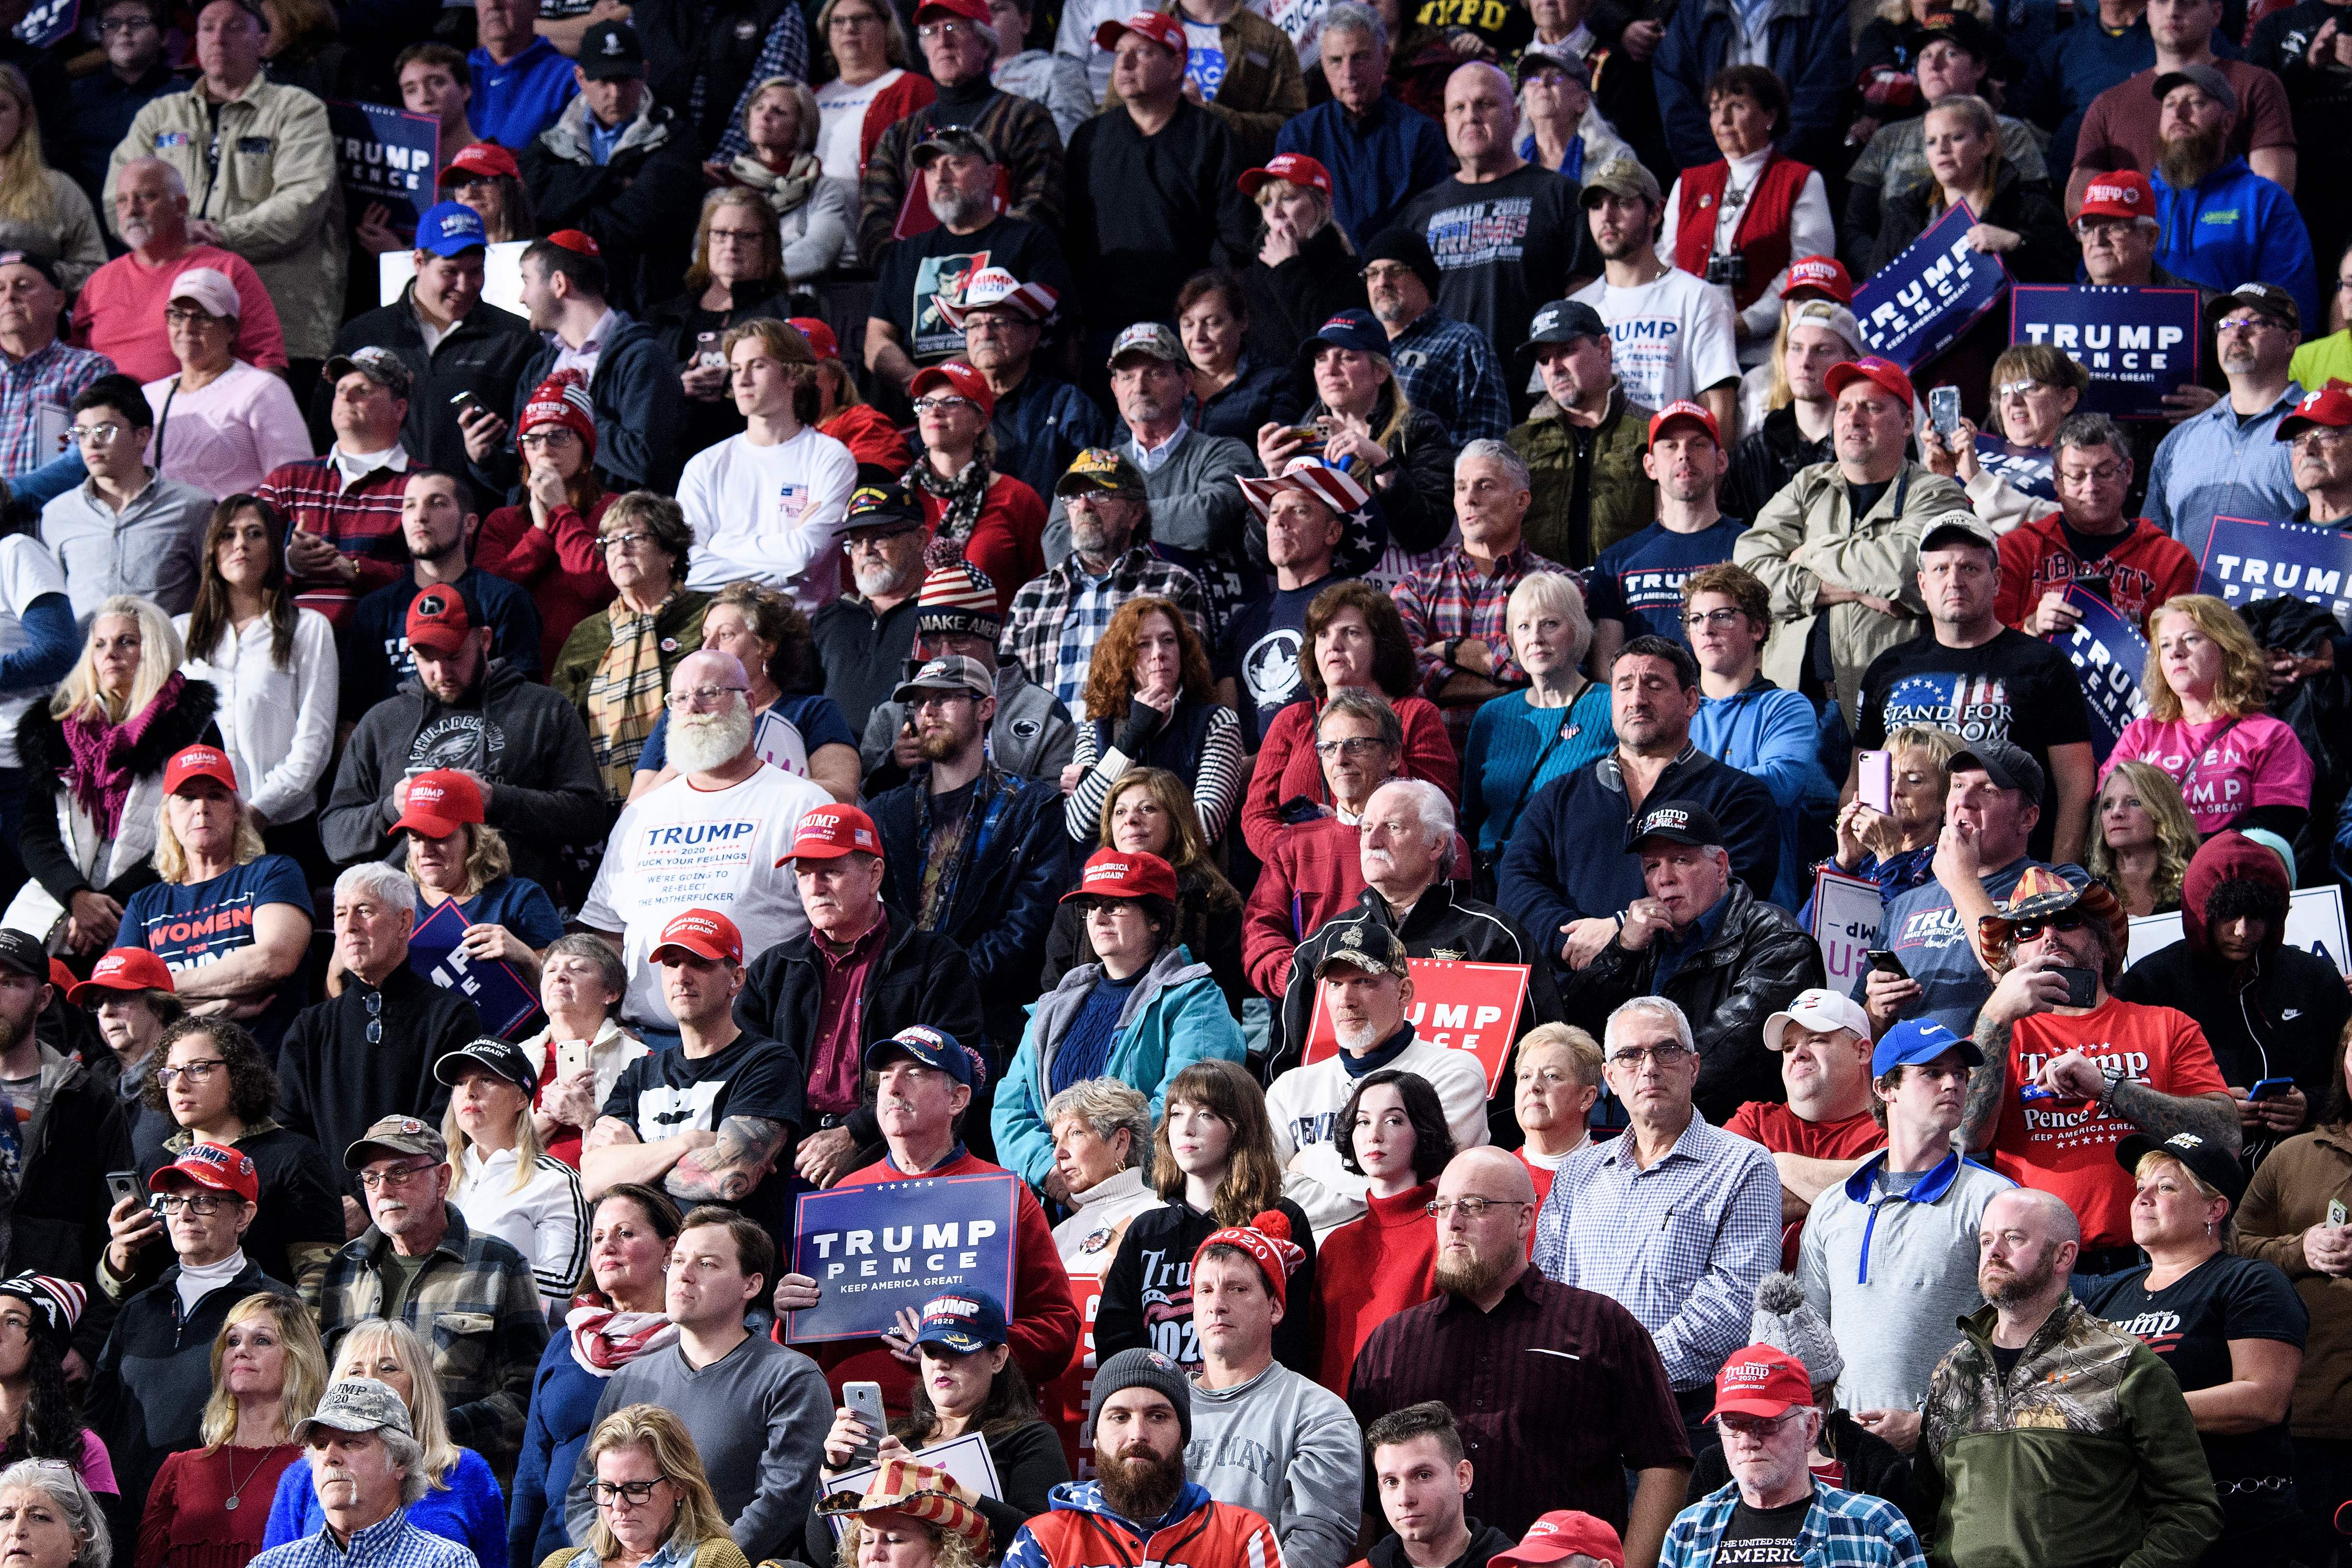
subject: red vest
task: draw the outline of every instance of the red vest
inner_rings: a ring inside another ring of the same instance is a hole
[[[1753,183],[1734,235],[1734,247],[1747,258],[1747,281],[1733,288],[1735,308],[1743,310],[1755,302],[1769,283],[1790,265],[1792,209],[1812,168],[1775,153]],[[1674,266],[1704,279],[1714,246],[1719,211],[1730,172],[1725,159],[1682,174]]]

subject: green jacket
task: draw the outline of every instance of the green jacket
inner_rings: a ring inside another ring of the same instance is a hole
[[[2192,1568],[2221,1532],[2223,1516],[2194,1423],[2171,1370],[2141,1342],[2068,1298],[2032,1337],[2010,1377],[2000,1378],[1991,1354],[1992,1306],[1957,1321],[1964,1337],[1940,1362],[1931,1378],[1914,1477],[1934,1568]]]
[[[583,619],[569,636],[549,676],[550,686],[585,714],[588,686],[613,641],[609,606]],[[682,588],[656,621],[660,637],[659,658],[665,690],[677,663],[702,647],[702,619],[712,595]]]
[[[1580,569],[1591,565],[1601,551],[1648,526],[1657,516],[1655,487],[1642,467],[1652,410],[1630,403],[1620,386],[1612,391],[1609,406],[1593,441],[1590,497],[1590,539],[1579,540],[1570,510],[1578,457],[1575,432],[1549,395],[1537,403],[1528,420],[1507,432],[1506,441],[1530,468],[1535,499],[1523,523],[1527,545],[1540,556]]]

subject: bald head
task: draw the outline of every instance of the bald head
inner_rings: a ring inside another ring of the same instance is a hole
[[[748,688],[748,676],[741,663],[732,655],[714,650],[698,650],[681,660],[675,669],[671,684],[672,693],[710,687]]]
[[[1462,165],[1461,174],[1473,181],[1492,180],[1512,172],[1523,163],[1512,142],[1517,110],[1511,79],[1498,67],[1484,60],[1462,64],[1448,79],[1444,95],[1444,129],[1449,146]]]
[[[1987,1204],[1980,1224],[1978,1284],[1983,1296],[1998,1309],[2007,1327],[2028,1333],[2042,1323],[2067,1292],[2067,1280],[2080,1254],[2080,1223],[2067,1205],[2049,1192],[2021,1187],[2003,1193]]]
[[[1439,1190],[1441,1196],[1475,1195],[1509,1202],[1530,1203],[1537,1201],[1531,1175],[1526,1165],[1512,1153],[1489,1146],[1479,1146],[1458,1152],[1441,1173]]]
[[[1436,1283],[1445,1292],[1490,1309],[1527,1265],[1528,1244],[1536,1214],[1535,1193],[1529,1171],[1515,1155],[1489,1147],[1476,1147],[1457,1154],[1446,1166],[1438,1182]]]
[[[2082,1234],[2078,1217],[2064,1201],[2048,1191],[2021,1186],[1996,1197],[1987,1206],[1984,1223],[1988,1227],[1998,1223],[2039,1236],[2053,1245],[2063,1242],[2080,1244]]]

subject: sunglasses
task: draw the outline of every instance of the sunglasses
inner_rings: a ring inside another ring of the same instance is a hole
[[[2029,921],[2014,922],[2011,929],[2014,942],[2021,944],[2039,940],[2044,933],[2052,931],[2065,932],[2081,929],[2086,923],[2083,913],[2069,910],[2052,917],[2045,921]]]

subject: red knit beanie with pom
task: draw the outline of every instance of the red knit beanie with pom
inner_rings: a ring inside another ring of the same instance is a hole
[[[557,372],[539,384],[524,405],[516,431],[519,457],[521,453],[520,441],[523,433],[551,424],[570,428],[583,441],[588,461],[593,462],[597,442],[587,377],[574,368]]]
[[[1207,1237],[1194,1254],[1193,1267],[1196,1273],[1202,1256],[1212,1247],[1227,1246],[1247,1252],[1256,1262],[1271,1298],[1286,1308],[1286,1284],[1289,1275],[1298,1268],[1306,1258],[1305,1249],[1292,1241],[1289,1219],[1278,1211],[1267,1210],[1255,1215],[1248,1226],[1221,1228]]]

